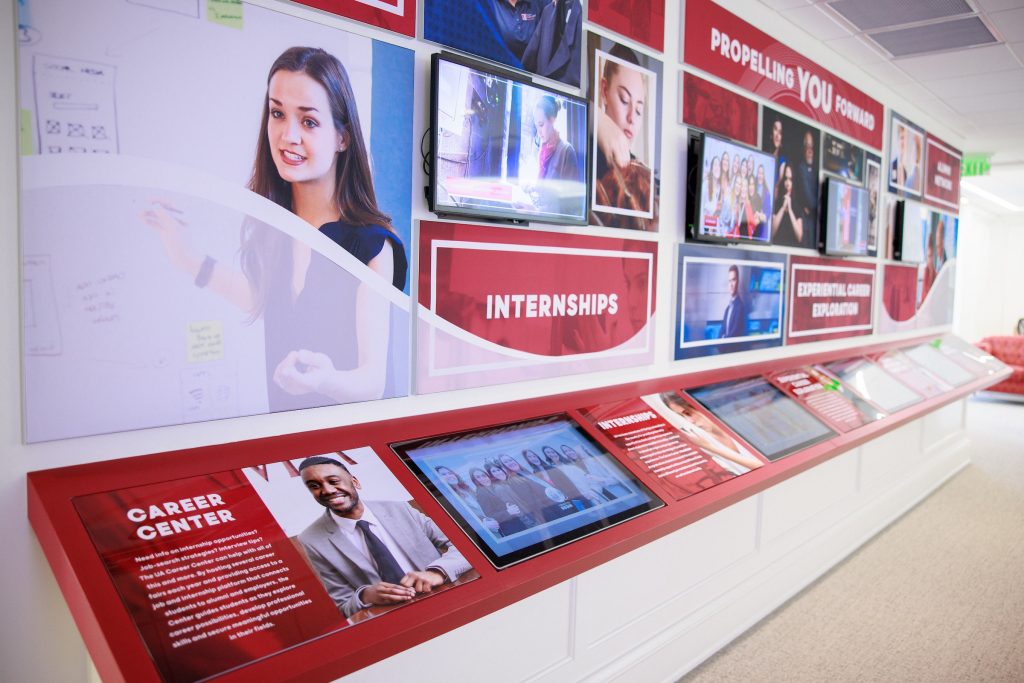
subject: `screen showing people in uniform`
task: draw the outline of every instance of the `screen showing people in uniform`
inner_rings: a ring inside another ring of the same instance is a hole
[[[558,547],[663,505],[660,499],[566,415],[562,414],[475,431],[458,433],[392,445],[424,485],[496,567],[502,568]]]
[[[580,224],[586,223],[587,105],[583,100],[494,73],[470,65],[436,56],[434,61],[433,162],[433,209],[440,214],[450,213],[486,217]]]
[[[825,233],[825,253],[832,255],[868,255],[868,233],[870,208],[868,192],[864,189],[832,178],[827,178],[827,199]]]
[[[771,221],[776,182],[774,165],[770,155],[706,134],[704,138],[697,198],[698,214],[695,218],[695,235],[696,239],[707,238],[718,241],[741,241],[757,243],[769,243],[771,238]]]
[[[768,459],[773,461],[837,435],[834,431],[817,419],[807,410],[761,376],[720,383],[687,390],[689,394]]]

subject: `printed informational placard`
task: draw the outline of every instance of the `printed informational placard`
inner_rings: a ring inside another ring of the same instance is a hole
[[[175,683],[189,683],[215,676],[471,580],[479,576],[433,521],[411,505],[411,497],[369,447],[304,459],[297,459],[78,497],[74,504],[163,680]],[[381,581],[401,586],[401,594],[382,595]]]
[[[873,327],[873,306],[875,287],[875,265],[842,260],[792,256],[790,260],[789,291],[789,323],[787,333],[788,344],[871,334]]]
[[[816,128],[764,106],[761,150],[772,155],[774,160],[776,185],[771,220],[771,243],[778,245],[809,248],[815,248],[821,191],[819,147],[821,132]]]
[[[913,330],[952,324],[955,295],[955,281],[958,219],[951,215],[925,209],[905,217],[905,221],[920,221],[915,230],[922,243],[914,245],[924,256],[923,263],[910,265],[898,264],[883,265],[882,304],[877,327],[879,333]],[[908,234],[909,227],[905,222],[903,234]]]
[[[23,362],[26,440],[38,441],[331,405],[407,395],[410,377],[408,262],[411,226],[413,51],[249,4],[223,3],[219,21],[195,21],[158,3],[71,3],[59,11],[35,12],[34,22],[46,41],[19,46],[20,107],[32,116],[40,154],[20,156],[21,246],[26,269]],[[293,186],[324,181],[332,191],[301,210],[293,202]],[[198,103],[226,126],[195,124]],[[345,131],[335,131],[333,120],[347,120]],[[393,276],[380,276],[385,260]]]
[[[497,569],[501,569],[579,539],[665,505],[649,489],[564,413],[490,428],[392,444],[392,449],[404,459],[419,479]]]
[[[709,247],[684,244],[679,247],[677,311],[675,338],[675,359],[679,359],[777,346],[782,344],[786,258],[784,254],[720,247]]]
[[[823,139],[822,156],[822,170],[826,173],[839,177],[858,185],[863,183],[864,173],[864,150],[860,147],[838,137],[826,132]]]
[[[615,443],[633,462],[652,476],[667,494],[679,501],[764,464],[728,437],[724,439],[714,433],[715,426],[702,412],[674,392],[661,395],[654,395],[580,409],[580,414]]]
[[[590,79],[589,94],[592,128],[591,196],[589,221],[591,225],[657,232],[659,225],[660,164],[662,107],[662,63],[645,54],[592,32],[587,32],[587,49]]]
[[[892,110],[890,118],[890,134],[888,187],[889,191],[907,197],[920,198],[922,193],[923,177],[926,172],[924,164],[924,150],[925,130]]]
[[[924,201],[948,211],[959,213],[960,189],[960,181],[962,153],[929,133],[926,137]]]
[[[556,3],[521,0],[515,3],[490,0],[423,0],[423,36],[426,40],[564,83],[574,87],[580,85],[581,62],[584,34],[582,22],[583,8],[579,0],[568,0]]]
[[[613,31],[633,40],[648,46],[660,52],[664,50],[665,23],[664,19],[665,5],[663,0],[587,0],[587,20],[603,28]]]
[[[306,5],[411,37],[415,37],[416,29],[416,11],[417,3],[413,0],[295,0],[300,4]]]
[[[865,155],[865,188],[868,192],[869,196],[868,252],[868,256],[875,256],[878,252],[878,246],[881,241],[882,217],[884,213],[882,205],[882,183],[881,158],[867,151]]]
[[[681,94],[682,99],[681,114],[681,122],[710,132],[717,133],[751,146],[758,145],[758,104],[752,100],[686,71],[681,74],[682,81]]]
[[[804,56],[709,0],[687,0],[685,7],[683,57],[684,62],[851,137],[877,150],[881,150],[883,139],[883,105]]]
[[[840,381],[812,366],[774,373],[769,377],[770,381],[804,406],[840,434],[885,417],[886,413],[868,403],[852,392],[845,389]]]
[[[431,392],[652,363],[657,244],[649,241],[585,236],[448,223],[420,222],[419,304],[417,326],[417,392]]]

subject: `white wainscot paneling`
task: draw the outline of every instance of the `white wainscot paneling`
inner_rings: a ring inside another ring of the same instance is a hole
[[[480,680],[483,672],[487,672],[489,681],[524,681],[571,660],[573,643],[573,584],[567,581],[404,652],[370,666],[342,679],[345,683],[418,680],[471,681]]]
[[[818,519],[821,513],[831,506],[847,499],[856,492],[857,451],[853,450],[837,456],[775,486],[762,493],[761,541],[763,546],[780,539],[783,535],[811,519]]]
[[[861,492],[869,496],[873,496],[905,478],[922,458],[922,422],[918,420],[902,426],[862,445],[861,450],[861,467],[860,482]]]
[[[743,558],[756,552],[756,499],[749,498],[652,543],[583,574],[578,579],[577,609],[578,621],[577,625],[580,647],[589,650],[590,659],[605,661],[633,648],[639,642],[687,616],[731,586],[710,586],[708,580]]]
[[[925,415],[922,419],[924,439],[922,450],[926,452],[958,434],[964,431],[964,401],[957,401]]]

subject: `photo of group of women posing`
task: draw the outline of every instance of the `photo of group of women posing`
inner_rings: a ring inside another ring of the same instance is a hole
[[[442,491],[452,501],[457,497],[493,535],[505,537],[518,533],[634,493],[627,481],[602,457],[568,444],[542,445],[538,450],[526,448],[519,451],[501,452],[457,468],[441,465],[434,468],[439,478],[452,492]]]
[[[704,144],[704,163],[700,202],[701,228],[703,233],[719,237],[737,237],[766,242],[770,241],[769,219],[772,215],[775,166],[761,154],[707,135]]]

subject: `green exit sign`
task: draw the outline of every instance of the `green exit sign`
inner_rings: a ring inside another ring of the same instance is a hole
[[[987,174],[991,171],[990,155],[967,155],[962,160],[962,166],[961,173],[962,177],[982,176]]]

